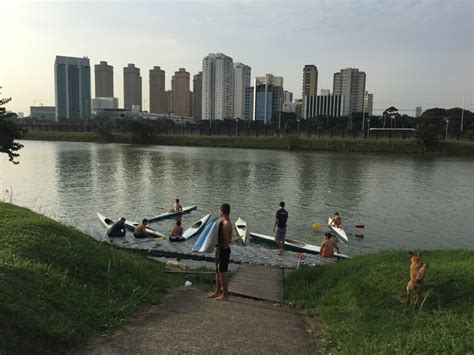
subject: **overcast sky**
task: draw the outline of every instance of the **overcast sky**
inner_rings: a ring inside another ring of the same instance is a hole
[[[375,109],[383,109],[393,104],[407,114],[414,114],[415,106],[420,105],[424,108],[461,106],[464,95],[466,109],[474,109],[474,0],[418,0],[340,1],[336,0],[296,1],[244,1],[104,2],[83,1],[31,2],[12,2],[0,5],[2,36],[0,43],[0,97],[14,97],[7,109],[28,113],[32,104],[54,105],[54,60],[56,55],[90,57],[91,67],[104,59],[114,66],[114,91],[123,106],[123,67],[132,62],[140,68],[143,81],[144,108],[148,109],[148,71],[156,64],[166,70],[166,84],[169,89],[172,72],[183,66],[193,75],[201,70],[202,58],[209,53],[221,52],[252,67],[252,78],[267,73],[283,76],[285,89],[294,92],[296,99],[301,97],[302,68],[306,64],[316,64],[319,70],[318,92],[322,87],[332,89],[332,75],[342,68],[355,67],[367,73],[367,91],[374,93]]]

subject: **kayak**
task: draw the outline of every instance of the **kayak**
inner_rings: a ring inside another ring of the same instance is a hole
[[[187,240],[188,239],[194,236],[203,230],[211,215],[210,213],[202,218],[198,221],[192,224],[189,228],[184,231],[182,237]]]
[[[111,227],[115,222],[113,220],[106,217],[99,213],[97,213],[97,215],[100,221],[107,229]]]
[[[238,239],[242,241],[244,244],[246,243],[248,238],[247,223],[239,217],[235,223],[235,226],[237,233],[239,237]]]
[[[167,219],[171,218],[185,214],[197,209],[197,205],[192,205],[194,206],[189,206],[185,207],[180,211],[165,212],[158,215],[149,219],[150,222],[153,222],[165,219]]]
[[[210,252],[214,248],[217,243],[218,238],[219,222],[219,218],[215,218],[209,222],[205,227],[203,231],[197,240],[192,249],[193,252]]]
[[[284,249],[293,251],[306,253],[313,254],[320,254],[320,247],[316,245],[309,244],[301,241],[289,239],[285,239]],[[250,233],[249,235],[251,239],[263,242],[274,245],[275,243],[275,237],[257,233]],[[334,253],[334,256],[340,258],[350,258],[346,255],[338,253]]]
[[[336,236],[337,237],[347,243],[349,243],[348,237],[347,236],[345,232],[342,228],[338,228],[332,225],[332,218],[329,218],[328,221],[328,226],[330,229]]]

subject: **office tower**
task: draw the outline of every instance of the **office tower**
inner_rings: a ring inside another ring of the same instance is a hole
[[[373,94],[369,93],[366,90],[364,97],[364,105],[365,113],[372,115],[373,113]]]
[[[344,103],[344,99],[345,99],[343,95],[338,95],[324,94],[326,95],[312,96],[306,96],[304,101],[303,114],[304,119],[312,118],[320,116],[331,117],[338,117],[342,115],[343,111]]]
[[[251,68],[245,64],[239,63],[234,63],[233,67],[234,69],[234,110],[233,114],[234,118],[239,118],[243,119],[245,116],[245,88],[250,87],[251,77]]]
[[[178,116],[191,117],[191,104],[190,81],[190,73],[183,68],[179,68],[179,69],[174,75],[172,79],[173,103],[173,113]]]
[[[202,72],[197,73],[199,74],[194,75],[193,80],[193,118],[196,120],[201,120],[202,118]]]
[[[109,65],[106,61],[100,61],[100,64],[97,64],[94,66],[95,70],[95,98],[102,97],[114,97],[113,76],[113,66]]]
[[[302,99],[306,96],[316,96],[317,94],[318,72],[318,68],[314,65],[305,65],[303,69],[302,92]]]
[[[266,74],[265,76],[257,77],[254,82],[254,91],[252,99],[253,101],[252,113],[253,112],[252,120],[263,120],[265,124],[269,124],[272,118],[276,119],[276,115],[283,109],[283,77],[275,76],[271,74]]]
[[[133,64],[128,64],[128,66],[123,68],[124,82],[124,109],[132,109],[132,106],[138,107],[140,110],[142,107],[142,78],[140,75],[140,69]]]
[[[320,92],[320,96],[325,96],[330,95],[330,89],[321,89]]]
[[[80,119],[86,119],[91,117],[91,76],[89,59],[85,57],[81,58],[60,56],[56,56],[55,63],[55,94],[56,120],[62,120],[67,119],[71,120]]]
[[[415,117],[418,118],[422,116],[422,108],[421,106],[417,106],[416,109],[415,113]]]
[[[333,89],[333,95],[344,95],[344,102],[343,115],[347,115],[350,113],[363,112],[366,76],[365,72],[359,72],[359,69],[355,68],[346,68],[337,73],[334,74]]]
[[[211,54],[203,58],[202,83],[202,120],[220,120],[233,118],[233,59],[221,53]]]
[[[165,71],[160,68],[160,66],[154,66],[154,68],[149,71],[149,91],[150,109],[150,113],[156,113],[161,114],[166,113],[166,105],[165,82]]]

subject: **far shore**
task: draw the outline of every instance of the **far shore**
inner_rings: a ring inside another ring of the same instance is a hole
[[[163,145],[212,147],[244,148],[257,149],[272,149],[295,150],[360,152],[401,153],[430,153],[456,155],[469,155],[474,156],[474,141],[441,141],[434,147],[427,149],[422,145],[418,144],[415,139],[386,139],[316,138],[310,138],[293,136],[283,137],[251,137],[217,136],[161,135],[157,135],[152,144]],[[24,140],[57,141],[112,143],[131,143],[130,134],[111,133],[107,140],[96,132],[63,132],[41,131],[30,131],[25,135]]]

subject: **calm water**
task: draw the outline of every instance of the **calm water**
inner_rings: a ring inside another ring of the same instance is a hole
[[[216,214],[221,202],[230,202],[232,220],[240,216],[248,222],[250,231],[271,234],[273,219],[279,200],[285,200],[289,214],[288,237],[319,244],[325,228],[316,231],[310,226],[314,223],[325,223],[329,215],[338,210],[349,233],[354,234],[359,230],[349,227],[362,222],[366,226],[362,240],[352,237],[349,246],[342,245],[343,251],[351,255],[390,249],[474,248],[474,229],[472,221],[474,208],[474,157],[429,157],[425,156],[311,152],[296,152],[214,148],[167,147],[162,146],[144,147],[74,143],[26,141],[20,157],[21,163],[16,166],[9,163],[4,155],[0,156],[0,199],[8,199],[5,189],[14,188],[13,202],[72,225],[96,237],[102,236],[103,230],[95,215],[97,211],[114,218],[121,216],[137,220],[155,215],[169,208],[174,198],[179,197],[185,205],[198,204],[198,211],[182,219],[185,227],[209,212]],[[154,225],[159,230],[166,233],[172,225],[172,220]]]

